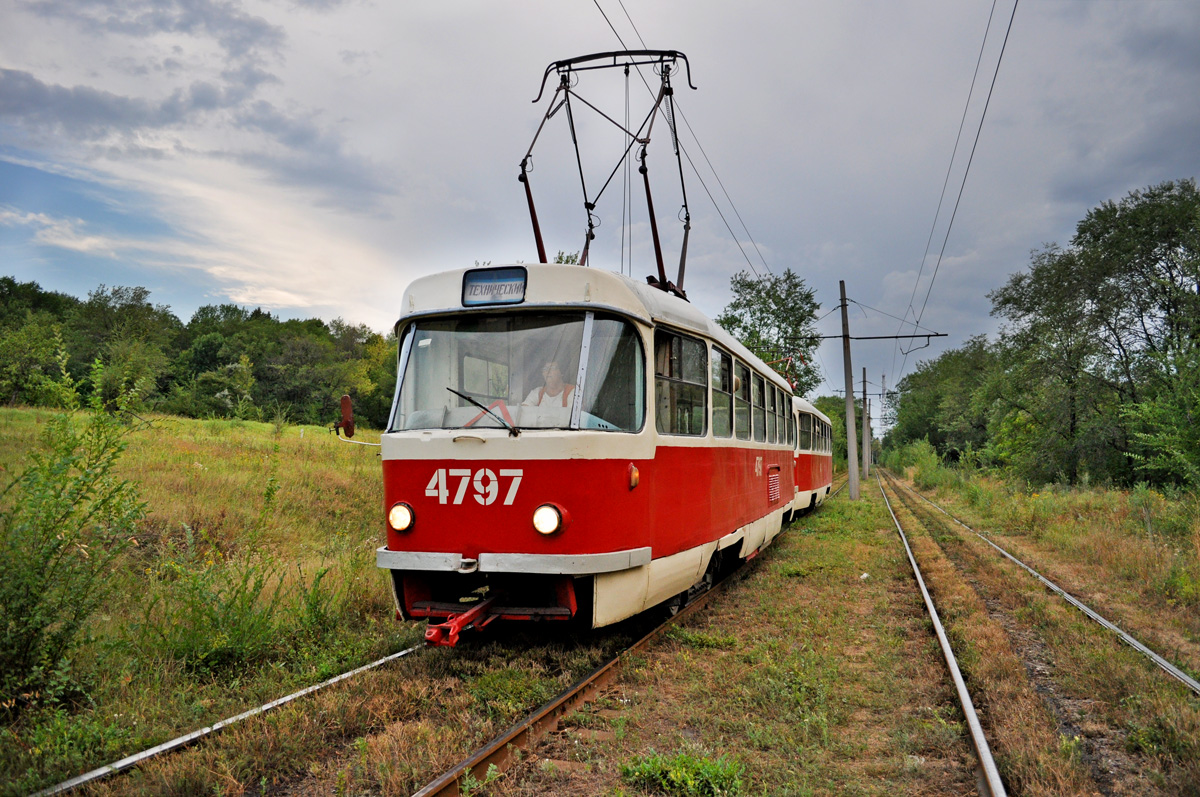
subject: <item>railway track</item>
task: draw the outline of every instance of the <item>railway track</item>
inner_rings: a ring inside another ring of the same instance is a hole
[[[1193,726],[1200,717],[1197,683],[1192,677],[1007,550],[886,472],[879,488],[886,501],[900,504],[914,525],[924,530],[924,557],[943,567],[942,590],[968,592],[984,608],[976,622],[992,625],[997,649],[983,651],[967,632],[958,633],[976,661],[967,679],[988,710],[994,747],[997,733],[1007,737],[1000,745],[1006,765],[1003,779],[1018,791],[1040,791],[1048,786],[1038,778],[1054,754],[1055,735],[1059,749],[1072,751],[1076,766],[1064,768],[1052,793],[1117,794],[1150,792],[1175,793],[1187,782],[1195,786],[1194,746],[1177,729]],[[985,673],[991,657],[1015,660],[1019,677],[998,685]],[[1143,735],[1149,726],[1169,742],[1159,745],[1145,744]],[[1026,740],[1040,733],[1048,739],[1049,753]],[[1020,692],[1037,697],[1017,711]],[[1078,611],[1095,623],[1092,627],[1078,621]],[[1115,638],[1137,654],[1123,653]],[[1138,655],[1154,665],[1158,671],[1138,662]],[[1044,715],[1040,724],[1029,719],[1035,713]],[[1025,721],[1024,731],[1007,723]]]
[[[718,595],[731,578],[750,573],[757,564],[752,560],[694,598],[689,603],[632,644],[617,653],[586,676],[479,748],[457,764],[434,779],[415,793],[413,797],[438,797],[463,794],[466,784],[484,782],[497,773],[503,773],[542,737],[558,728],[560,719],[592,700],[619,677],[627,660],[645,650],[675,624],[704,607],[710,599]]]
[[[977,712],[934,602],[927,588],[919,566],[900,522],[892,508],[877,471],[877,479],[880,491],[902,542],[929,615],[968,727],[972,745],[975,751],[979,767],[978,780],[980,793],[992,797],[1001,797],[1007,794]]]
[[[644,650],[674,624],[697,611],[722,590],[731,578],[748,575],[757,566],[753,560],[695,596],[691,601],[640,637],[636,642],[620,650],[586,676],[439,776],[416,793],[421,795],[462,794],[465,784],[484,780],[490,771],[506,771],[517,753],[557,727],[558,719],[588,702],[621,674],[625,660]],[[377,668],[426,649],[425,644],[417,644],[316,684],[94,769],[35,793],[30,797],[44,797],[67,793],[86,786],[92,786],[109,777],[130,771],[168,754],[183,750],[234,726]],[[648,627],[644,620],[630,620],[634,629]]]
[[[1200,697],[1200,683],[1178,667],[1092,608],[988,538],[948,512],[944,508],[917,492],[891,479],[891,483],[899,486],[984,542],[1002,556],[1024,570],[1047,588],[1095,622],[1115,635],[1123,642],[1143,655],[1167,674]]]

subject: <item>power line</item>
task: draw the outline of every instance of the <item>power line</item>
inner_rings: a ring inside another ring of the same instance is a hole
[[[917,315],[917,323],[922,318],[942,261],[948,240],[965,187],[966,182],[973,160],[997,79],[999,70],[1009,37],[1017,8],[1020,0],[1014,0],[1013,8],[992,79],[963,177],[939,255],[921,311]]]
[[[1013,6],[1005,36],[1003,41],[979,123],[963,177],[934,271],[921,310],[916,317],[916,323],[919,324],[926,307],[944,255],[948,240],[962,197],[967,179],[993,93],[1017,9],[1019,4],[1019,0],[1014,0]],[[904,363],[906,366],[907,352]]]
[[[847,299],[848,302],[853,303],[862,307],[900,321],[904,324],[910,323],[906,319],[902,319],[886,312],[870,306],[856,300],[851,299]],[[915,329],[921,329],[920,324],[913,324]]]
[[[945,196],[946,190],[965,124],[965,120],[969,109],[996,6],[997,0],[993,0],[971,83],[950,159],[935,214],[927,240],[926,247],[919,264],[918,272],[905,316],[897,330],[897,334],[907,322],[907,313],[913,311],[913,303],[930,247]],[[892,372],[894,373],[897,344],[893,350]]]
[[[767,272],[773,276],[773,271],[767,263],[742,217],[707,155],[701,143],[676,100],[675,110],[686,126],[739,222],[753,246]],[[713,196],[687,150],[680,141],[680,148],[709,199],[751,270],[756,277],[761,277]],[[629,49],[597,0],[592,0],[623,48]],[[620,6],[639,41],[644,49],[648,49],[643,38],[624,5],[622,0],[617,0]],[[653,95],[653,91],[638,68],[638,73],[649,92]]]

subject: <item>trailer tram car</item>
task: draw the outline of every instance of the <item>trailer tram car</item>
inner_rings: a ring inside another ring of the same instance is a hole
[[[465,628],[480,628],[497,619],[563,621],[575,618],[591,628],[608,625],[658,605],[677,606],[721,570],[759,554],[780,532],[785,519],[821,504],[832,486],[829,419],[791,391],[789,383],[681,297],[606,270],[569,265],[531,264],[452,271],[418,280],[404,293],[399,324],[399,377],[388,429],[381,438],[387,544],[377,550],[377,564],[390,572],[398,618],[428,618],[427,643],[452,646]]]

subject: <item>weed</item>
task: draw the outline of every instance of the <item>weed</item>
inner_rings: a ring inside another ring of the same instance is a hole
[[[94,391],[85,422],[76,417],[80,399],[67,372],[63,355],[63,380],[57,385],[67,411],[48,420],[43,436],[43,450],[29,454],[29,466],[0,492],[0,574],[0,705],[9,713],[46,696],[45,689],[64,669],[65,660],[77,642],[85,622],[101,605],[109,588],[107,576],[122,551],[129,545],[145,509],[133,484],[115,478],[113,470],[124,449],[127,430],[120,418],[139,393],[128,388],[114,399],[116,414],[104,410],[99,391]],[[92,369],[91,380],[96,385],[103,379],[104,369],[98,363]]]
[[[521,713],[546,701],[552,696],[551,688],[544,679],[527,670],[506,667],[482,674],[469,685],[468,690],[478,703],[485,707],[491,717],[506,720],[517,716]]]
[[[636,757],[631,763],[620,765],[621,776],[632,785],[682,797],[722,797],[742,794],[744,767],[740,764],[722,756],[714,760],[684,752],[668,757],[652,752],[648,755]]]
[[[134,626],[135,644],[147,658],[161,656],[178,661],[194,673],[215,673],[267,659],[279,644],[276,610],[283,596],[281,583],[274,565],[249,563],[220,564],[211,561],[197,568],[175,567],[176,579],[159,585],[161,591],[146,604],[142,622]]]
[[[501,774],[499,770],[495,764],[489,764],[485,775],[482,780],[476,779],[471,772],[466,773],[463,778],[460,789],[460,794],[464,797],[471,797],[476,794],[480,793],[497,780],[498,780]]]
[[[1060,733],[1058,742],[1059,754],[1067,761],[1077,765],[1082,764],[1082,741],[1080,737],[1075,735],[1069,736]]]
[[[731,634],[716,634],[694,631],[679,626],[674,626],[668,630],[667,637],[696,648],[725,649],[733,649],[737,644],[737,638]]]

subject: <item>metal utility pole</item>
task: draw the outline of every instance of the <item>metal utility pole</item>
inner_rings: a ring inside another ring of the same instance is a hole
[[[862,477],[865,481],[869,475],[869,463],[871,451],[870,438],[870,430],[868,414],[867,382],[866,375],[866,367],[863,367],[862,391]]]
[[[882,428],[886,414],[886,403],[887,399],[886,384],[886,374],[882,374],[881,377],[882,382],[881,391],[881,426]],[[881,439],[883,434],[881,427]]]
[[[848,486],[850,500],[859,500],[859,483],[857,437],[854,406],[854,389],[853,385],[848,318],[848,307],[844,281],[839,281],[840,292],[845,384],[845,400]]]

